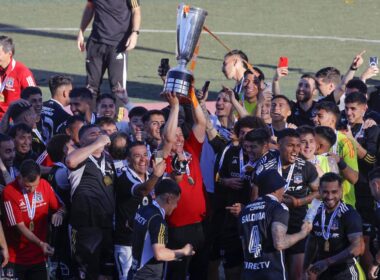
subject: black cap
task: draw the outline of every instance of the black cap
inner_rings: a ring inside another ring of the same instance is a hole
[[[179,186],[174,180],[170,179],[163,179],[159,181],[159,182],[155,187],[155,195],[158,196],[162,195],[163,194],[173,194],[177,196],[178,196],[181,194],[181,190]]]
[[[266,170],[259,174],[256,179],[256,184],[259,190],[259,196],[261,196],[272,193],[286,185],[286,181],[283,178],[278,172],[278,171],[274,169],[269,169],[271,170]]]

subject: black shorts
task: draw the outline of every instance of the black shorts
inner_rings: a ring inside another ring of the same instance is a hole
[[[112,229],[104,229],[93,227],[84,227],[86,228],[72,229],[71,235],[73,260],[75,273],[79,279],[97,279],[99,275],[113,276],[114,268],[114,257],[113,250],[114,248],[112,236]]]
[[[42,263],[30,265],[19,265],[21,264],[8,263],[2,270],[0,279],[9,280],[36,280],[34,279],[42,280],[46,280],[48,279],[47,275],[46,264],[45,262]]]

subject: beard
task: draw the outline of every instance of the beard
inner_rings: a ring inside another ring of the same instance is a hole
[[[301,103],[303,103],[307,102],[312,99],[312,94],[310,93],[306,93],[300,94],[300,93],[298,90],[296,93],[296,100]]]

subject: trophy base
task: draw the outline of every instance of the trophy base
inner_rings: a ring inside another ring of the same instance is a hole
[[[171,92],[175,92],[177,95],[181,104],[183,103],[187,103],[190,101],[189,94],[190,88],[193,81],[193,77],[189,72],[185,72],[176,70],[173,69],[168,72],[164,87],[164,91]]]

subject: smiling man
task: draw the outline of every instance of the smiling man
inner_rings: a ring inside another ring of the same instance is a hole
[[[281,131],[278,139],[280,155],[276,158],[261,162],[256,168],[256,176],[258,176],[265,170],[276,169],[279,173],[286,181],[285,192],[283,201],[289,208],[289,227],[287,233],[292,234],[300,231],[302,223],[307,211],[307,206],[314,198],[318,197],[318,187],[319,181],[317,171],[313,164],[300,158],[299,155],[301,147],[300,135],[293,129],[288,128]],[[286,258],[289,271],[289,279],[299,279],[302,275],[302,268],[305,246],[304,239],[286,250]],[[262,191],[258,189],[259,197]],[[257,178],[253,181],[257,184]]]
[[[157,164],[153,163],[153,173],[148,173],[149,160],[147,148],[144,142],[136,141],[129,144],[127,156],[128,166],[117,179],[115,185],[116,199],[115,222],[114,238],[115,248],[115,259],[117,266],[120,280],[126,280],[129,271],[132,264],[132,251],[134,215],[139,207],[148,205],[152,200],[152,192],[154,187],[164,173],[166,166],[165,160]]]
[[[323,202],[319,208],[316,216],[313,222],[313,229],[307,241],[307,246],[305,254],[305,259],[304,268],[307,273],[316,276],[321,280],[332,280],[365,279],[365,276],[356,258],[363,254],[364,249],[361,218],[353,207],[341,201],[343,196],[342,179],[336,173],[326,173],[321,177],[319,191]]]

